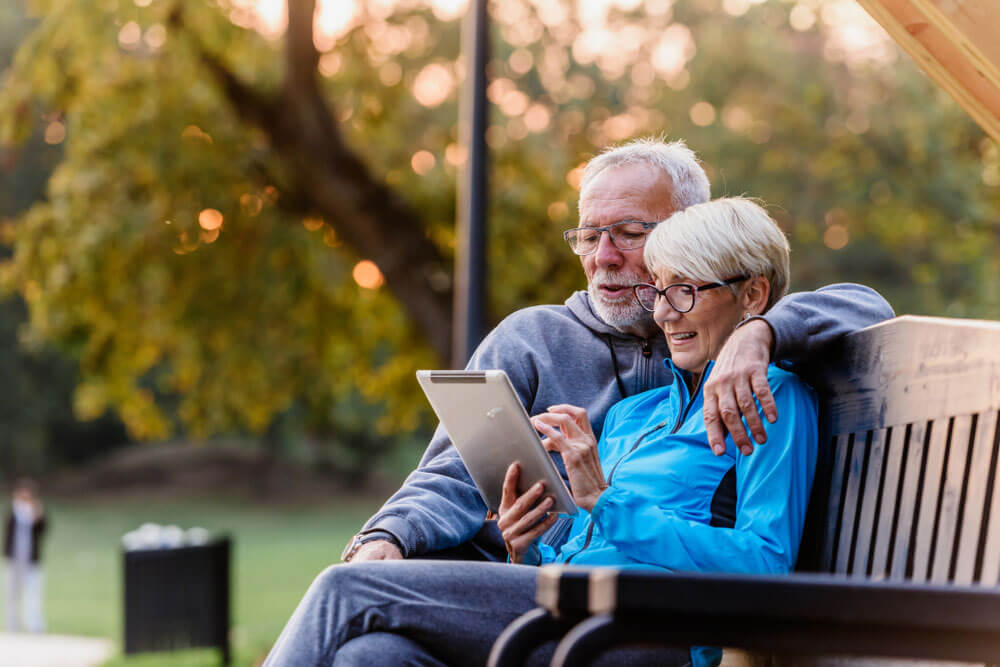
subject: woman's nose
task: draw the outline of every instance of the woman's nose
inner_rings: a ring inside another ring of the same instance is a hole
[[[678,312],[670,305],[665,297],[660,296],[656,299],[653,316],[656,322],[671,322],[676,320],[683,315]]]

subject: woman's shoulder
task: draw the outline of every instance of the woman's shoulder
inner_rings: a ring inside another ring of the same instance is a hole
[[[816,394],[814,389],[804,380],[797,374],[780,366],[774,362],[768,365],[767,379],[772,393],[777,398],[779,394],[800,395],[807,395],[812,401],[816,401]]]
[[[614,404],[608,413],[608,417],[622,419],[639,415],[648,416],[658,409],[663,409],[666,400],[674,390],[673,383],[645,391],[625,398]]]

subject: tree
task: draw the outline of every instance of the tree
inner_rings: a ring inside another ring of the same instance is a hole
[[[40,24],[21,49],[0,96],[0,141],[16,142],[35,124],[34,101],[47,109],[46,129],[65,130],[65,158],[49,182],[48,199],[14,221],[14,259],[1,267],[4,283],[25,295],[35,339],[59,341],[81,358],[76,410],[89,417],[113,406],[138,437],[161,437],[178,426],[200,435],[236,428],[263,433],[279,414],[301,415],[309,433],[367,430],[358,399],[370,404],[383,430],[411,429],[427,412],[411,378],[414,368],[438,366],[446,356],[449,329],[455,174],[465,157],[457,144],[455,89],[461,78],[457,22],[437,4],[361,3],[354,18],[331,28],[313,22],[313,2],[291,2],[283,46],[250,28],[254,15],[243,2],[37,0]],[[769,201],[793,244],[795,286],[805,288],[843,278],[868,282],[892,297],[900,311],[986,315],[998,305],[997,257],[983,250],[996,235],[1000,162],[997,147],[890,46],[870,61],[847,59],[835,19],[846,16],[842,0],[802,3],[696,0],[639,4],[620,0],[594,15],[567,2],[508,1],[493,4],[496,35],[490,96],[496,107],[488,137],[493,153],[490,246],[490,311],[495,318],[529,303],[561,301],[583,278],[554,228],[572,226],[579,164],[602,145],[661,131],[685,139],[705,158],[718,195],[746,192]]]

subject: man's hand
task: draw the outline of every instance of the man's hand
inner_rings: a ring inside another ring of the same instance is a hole
[[[734,442],[744,456],[753,453],[753,445],[740,418],[746,418],[747,426],[758,444],[764,444],[767,436],[758,414],[754,400],[755,394],[768,421],[774,423],[778,416],[775,402],[767,380],[767,368],[769,363],[773,334],[769,324],[762,320],[753,320],[735,330],[721,349],[710,377],[704,387],[704,417],[709,443],[716,455],[724,454],[726,431],[731,434]]]
[[[350,563],[381,560],[398,560],[403,559],[403,555],[395,544],[388,540],[377,539],[363,544],[350,559]]]

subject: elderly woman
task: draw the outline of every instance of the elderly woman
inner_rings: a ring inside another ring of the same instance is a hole
[[[732,198],[691,206],[655,228],[645,244],[645,260],[656,282],[634,286],[636,297],[650,311],[668,339],[674,380],[670,385],[624,399],[609,411],[598,443],[584,409],[562,404],[532,418],[548,449],[562,454],[574,500],[580,508],[563,545],[548,544],[541,540],[557,518],[546,514],[553,501],[538,484],[516,498],[517,464],[508,469],[499,521],[512,564],[420,561],[369,562],[331,567],[318,577],[295,612],[267,660],[268,665],[360,665],[364,664],[465,665],[484,664],[493,640],[510,621],[534,606],[535,565],[549,562],[686,571],[786,572],[794,567],[815,466],[817,446],[816,404],[813,392],[793,374],[772,365],[767,375],[781,420],[767,424],[767,445],[744,457],[729,440],[726,454],[716,457],[710,450],[703,420],[701,388],[723,343],[740,322],[762,314],[787,291],[788,245],[779,228],[759,206],[746,199]],[[606,657],[610,664],[709,664],[718,657],[711,649],[665,653],[616,652]]]

